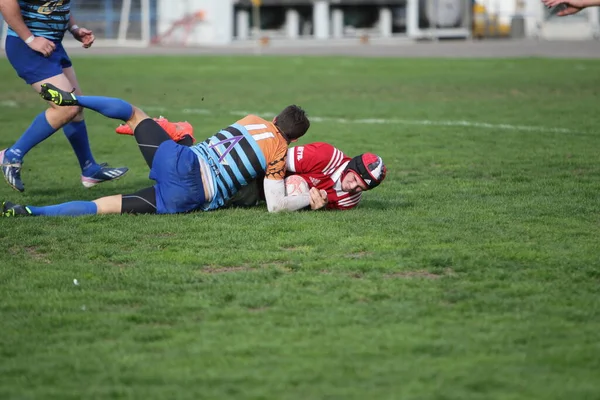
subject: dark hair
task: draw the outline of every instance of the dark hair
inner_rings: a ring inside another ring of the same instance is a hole
[[[292,141],[301,137],[306,133],[310,126],[310,122],[305,112],[301,107],[294,105],[290,105],[280,112],[276,117],[274,124],[288,141]]]

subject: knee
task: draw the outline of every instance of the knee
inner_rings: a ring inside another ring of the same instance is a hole
[[[128,121],[127,122],[127,123],[134,133],[136,128],[143,120],[151,118],[146,114],[146,113],[137,107],[134,106],[132,115]]]
[[[65,124],[75,120],[75,121],[79,121],[83,119],[83,108],[78,106],[70,106],[66,107],[61,107],[59,110],[60,115],[63,123]]]
[[[78,109],[76,114],[75,115],[72,120],[74,122],[80,122],[84,120],[84,108],[82,107],[73,107]]]

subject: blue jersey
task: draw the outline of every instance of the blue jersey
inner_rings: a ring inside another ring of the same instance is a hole
[[[61,41],[68,27],[70,16],[70,0],[18,0],[24,22],[30,30],[34,36],[41,36],[53,41],[57,42]],[[9,36],[19,36],[9,27],[8,32]]]
[[[221,131],[206,140],[191,147],[192,150],[210,166],[214,184],[214,197],[210,203],[204,207],[205,211],[222,207],[230,198],[251,181],[264,176],[267,169],[267,161],[259,144],[245,126],[236,123]]]

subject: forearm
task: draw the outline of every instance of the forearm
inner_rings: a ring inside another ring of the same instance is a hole
[[[279,180],[265,179],[264,184],[265,198],[267,205],[268,212],[295,211],[304,208],[310,205],[310,196],[308,193],[295,196],[285,196],[285,184],[284,180]]]
[[[584,3],[584,7],[587,7],[600,6],[600,0],[584,0],[583,3]]]
[[[72,14],[71,14],[69,19],[68,28],[68,29],[71,33],[74,28],[72,27],[77,27],[78,29],[78,26]]]
[[[18,4],[17,0],[0,0],[0,12],[6,22],[17,34],[24,41],[31,37],[32,33],[26,25],[23,19],[20,8]]]

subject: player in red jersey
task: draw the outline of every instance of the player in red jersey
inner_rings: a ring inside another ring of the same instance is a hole
[[[367,153],[351,158],[335,147],[327,143],[319,142],[289,148],[286,160],[286,187],[289,195],[290,188],[296,185],[306,183],[307,189],[313,191],[315,187],[319,191],[311,193],[312,203],[310,208],[315,209],[349,210],[357,206],[362,198],[362,192],[375,188],[384,180],[387,170],[381,158],[373,153]],[[244,207],[257,205],[260,199],[265,199],[261,191],[262,184],[258,181],[256,185],[249,185],[243,188],[229,204],[233,206]]]
[[[372,153],[365,153],[353,158],[346,155],[340,150],[328,143],[318,142],[305,145],[293,147],[288,150],[287,163],[288,175],[296,175],[302,177],[307,183],[310,188],[314,187],[327,192],[327,201],[322,205],[328,209],[334,209],[345,210],[353,208],[359,204],[363,192],[377,187],[385,178],[387,169],[380,157]]]

